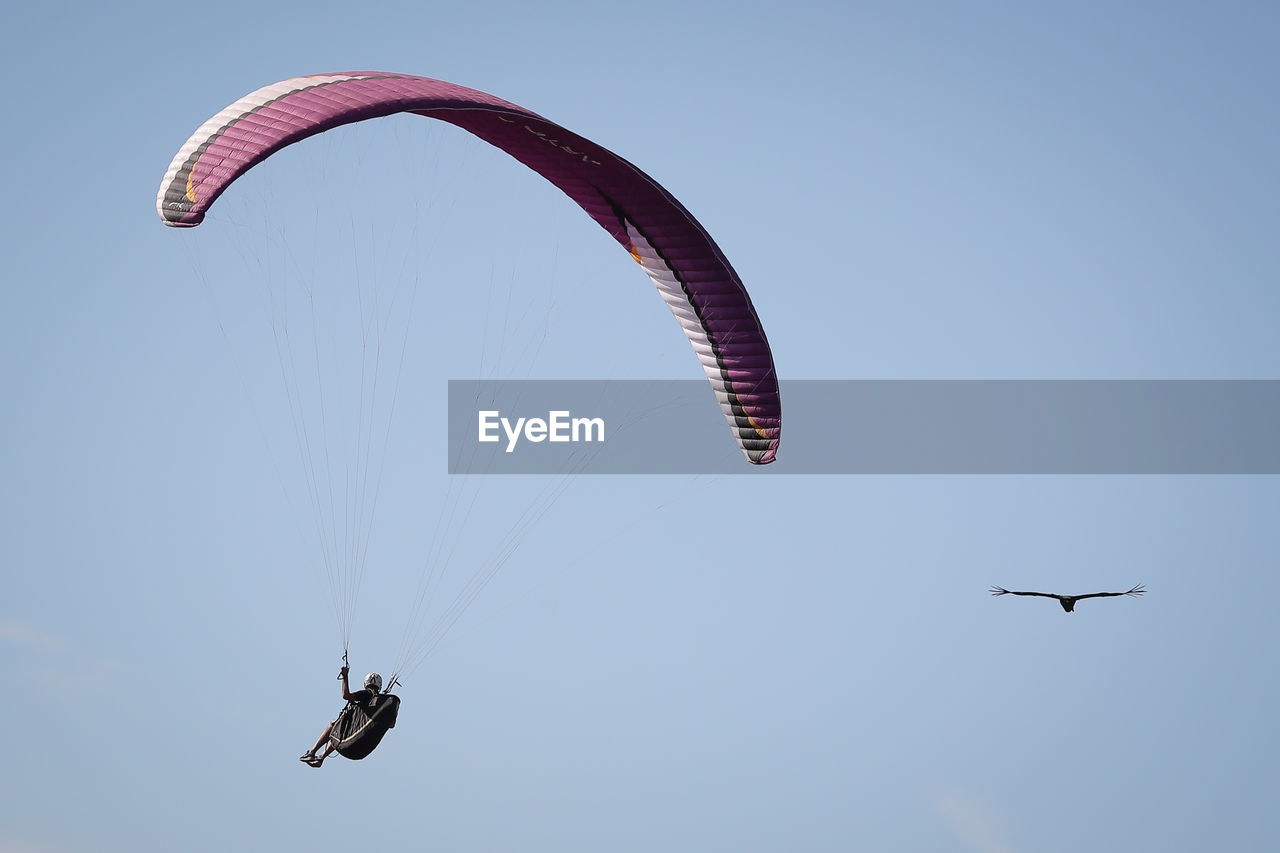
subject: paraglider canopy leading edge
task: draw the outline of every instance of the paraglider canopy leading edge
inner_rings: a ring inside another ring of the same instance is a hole
[[[248,169],[290,144],[338,126],[407,111],[454,124],[508,153],[558,187],[619,242],[649,275],[686,334],[709,379],[737,443],[751,464],[773,462],[780,442],[781,404],[772,355],[762,326],[742,282],[710,235],[670,193],[632,164],[604,148],[521,107],[476,90],[429,78],[381,72],[351,72],[294,78],[266,86],[238,100],[205,122],[178,151],[163,179],[157,198],[157,211],[166,224],[178,227],[198,226],[217,197]]]

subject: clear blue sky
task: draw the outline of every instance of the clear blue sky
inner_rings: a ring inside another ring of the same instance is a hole
[[[295,759],[340,707],[334,675],[342,653],[300,483],[262,296],[288,262],[316,284],[413,281],[417,297],[351,651],[357,672],[388,666],[450,490],[439,408],[450,377],[699,378],[700,368],[650,283],[605,234],[552,188],[464,134],[411,117],[336,132],[252,173],[191,233],[160,225],[154,194],[173,152],[204,119],[249,90],[293,75],[355,69],[397,70],[466,84],[526,106],[619,152],[669,187],[713,234],[748,284],[785,378],[1280,378],[1280,212],[1280,14],[1266,3],[747,3],[230,3],[25,5],[10,11],[1,40],[11,68],[3,164],[0,418],[0,658],[5,687],[0,853],[345,849],[367,843],[452,851],[1134,851],[1264,850],[1280,846],[1276,661],[1280,481],[1266,477],[613,477],[571,481],[405,685],[401,723],[369,760],[308,769]],[[473,478],[437,607],[493,564],[500,539],[552,481]],[[1142,583],[1146,598],[1085,602],[1069,616],[1048,600],[990,598],[989,584],[1075,593]]]

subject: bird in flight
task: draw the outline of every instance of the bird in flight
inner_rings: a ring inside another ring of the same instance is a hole
[[[1009,594],[1024,596],[1037,596],[1057,599],[1066,612],[1073,612],[1077,601],[1089,598],[1125,596],[1141,596],[1145,591],[1144,584],[1140,584],[1127,591],[1123,592],[1100,592],[1070,596],[1066,595],[1029,591],[1013,591],[997,586],[990,587],[991,594],[997,596]]]

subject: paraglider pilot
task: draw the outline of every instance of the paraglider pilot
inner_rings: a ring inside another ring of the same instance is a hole
[[[337,724],[354,709],[367,707],[382,688],[383,684],[381,676],[375,672],[365,675],[364,688],[353,693],[349,689],[348,675],[350,667],[344,664],[340,669],[341,693],[342,697],[348,704],[336,719],[328,725],[313,747],[300,756],[300,760],[317,769],[336,746],[330,736]],[[317,753],[323,745],[323,751]]]

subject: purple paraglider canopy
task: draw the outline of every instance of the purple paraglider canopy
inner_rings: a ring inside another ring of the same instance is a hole
[[[765,333],[738,275],[708,233],[671,194],[635,166],[602,147],[519,106],[475,90],[434,79],[381,72],[351,72],[294,78],[264,87],[236,101],[203,124],[178,151],[164,177],[157,198],[157,212],[168,226],[197,226],[218,196],[243,173],[285,146],[334,127],[406,111],[449,122],[498,147],[557,186],[613,236],[647,272],[686,333],[712,385],[737,442],[750,462],[760,465],[774,461],[780,439],[781,411],[776,371]]]

